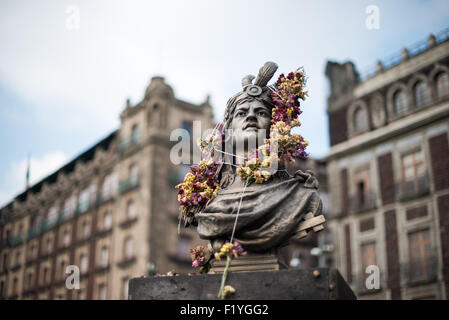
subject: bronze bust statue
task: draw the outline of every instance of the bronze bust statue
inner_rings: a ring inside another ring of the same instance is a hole
[[[210,240],[212,247],[215,251],[219,250],[223,243],[230,240],[234,231],[234,239],[239,242],[248,253],[274,253],[281,247],[287,245],[292,238],[300,238],[306,235],[309,230],[320,231],[325,218],[321,215],[322,203],[317,191],[319,184],[311,171],[304,171],[288,172],[288,165],[280,166],[268,181],[260,184],[254,183],[247,185],[236,172],[237,157],[226,156],[219,170],[218,179],[220,186],[218,194],[206,207],[201,213],[194,214],[200,238]],[[260,71],[256,81],[252,83],[254,76],[247,76],[242,79],[242,91],[230,98],[227,104],[224,121],[225,139],[232,139],[233,143],[243,143],[246,147],[248,139],[254,139],[259,136],[269,137],[272,114],[272,110],[275,105],[271,95],[272,91],[267,85],[277,69],[277,65],[269,61]],[[228,129],[232,129],[232,133],[226,136]],[[251,150],[245,149],[243,153],[248,154]]]

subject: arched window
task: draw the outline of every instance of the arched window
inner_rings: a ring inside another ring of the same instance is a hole
[[[438,97],[442,97],[448,95],[449,93],[449,77],[448,73],[444,72],[443,72],[439,74],[438,75],[436,79],[437,89],[437,93]]]
[[[88,270],[88,259],[86,254],[81,254],[80,259],[80,272],[83,274],[87,272]]]
[[[422,81],[418,81],[415,85],[413,90],[414,94],[415,104],[417,106],[421,106],[427,104],[429,101],[429,97],[426,82]]]
[[[401,90],[399,90],[394,94],[393,98],[394,104],[394,111],[396,115],[400,115],[408,111],[408,107],[407,97],[405,91]]]
[[[368,115],[365,109],[359,106],[360,107],[357,107],[354,113],[354,131],[357,133],[365,131],[368,129]]]
[[[131,259],[132,258],[134,254],[133,249],[133,238],[130,236],[126,238],[124,244],[124,256],[125,260]]]

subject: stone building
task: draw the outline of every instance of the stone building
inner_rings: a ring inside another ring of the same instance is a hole
[[[160,77],[154,77],[146,90],[144,99],[132,107],[128,101],[121,115],[121,127],[58,170],[16,197],[0,211],[0,297],[8,299],[123,299],[127,297],[127,283],[130,278],[174,270],[185,273],[192,271],[189,248],[201,242],[194,228],[181,230],[181,234],[177,237],[177,226],[178,208],[174,186],[183,179],[186,166],[175,166],[170,160],[170,148],[177,141],[169,141],[172,129],[183,128],[192,133],[192,120],[201,120],[202,130],[213,127],[212,110],[207,99],[202,105],[194,105],[177,99],[171,87]],[[67,265],[76,265],[80,272],[80,290],[70,290],[66,289],[66,269]]]
[[[326,159],[331,202],[328,227],[334,240],[335,250],[335,264],[360,298],[377,299],[449,299],[449,144],[448,140],[449,112],[449,28],[415,45],[388,61],[379,61],[373,71],[361,77],[352,62],[343,63],[327,62],[326,74],[330,82],[331,93],[328,99],[328,109],[331,149]],[[366,268],[370,265],[378,265],[380,272],[379,288],[366,286]]]

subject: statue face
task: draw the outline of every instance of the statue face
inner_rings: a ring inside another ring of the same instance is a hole
[[[263,144],[263,139],[269,137],[269,134],[271,122],[271,109],[262,102],[257,100],[245,102],[236,107],[230,127],[233,131],[233,141],[238,146],[241,142],[245,147],[249,144],[254,147],[258,138]]]

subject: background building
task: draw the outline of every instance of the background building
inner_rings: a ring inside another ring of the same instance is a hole
[[[449,28],[437,35],[420,42],[388,61],[378,62],[376,68],[361,79],[352,62],[341,64],[329,61],[325,72],[330,81],[331,93],[328,100],[328,109],[331,149],[326,159],[330,194],[329,228],[335,243],[335,264],[360,298],[399,299],[447,299],[449,295],[449,149],[448,136],[449,114]],[[380,269],[380,290],[367,290],[365,286],[365,268],[369,265],[378,265]]]
[[[160,77],[154,77],[146,90],[144,99],[135,106],[127,105],[121,115],[121,124],[120,128],[58,170],[18,196],[0,211],[0,297],[10,299],[122,299],[127,297],[128,280],[133,277],[174,270],[186,273],[192,271],[189,248],[201,242],[194,228],[181,229],[181,235],[177,235],[178,208],[174,186],[182,180],[186,169],[182,166],[174,166],[169,157],[171,145],[170,134],[174,128],[183,128],[192,133],[192,120],[200,120],[203,130],[213,127],[211,107],[207,99],[202,105],[194,105],[175,98],[172,88]],[[80,290],[67,290],[65,282],[67,276],[65,272],[68,265],[78,265],[81,275]]]

